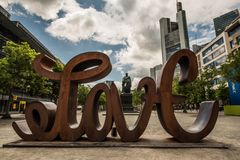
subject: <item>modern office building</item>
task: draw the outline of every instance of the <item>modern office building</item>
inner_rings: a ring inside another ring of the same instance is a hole
[[[231,24],[231,22],[235,20],[240,14],[239,15],[239,10],[237,9],[234,10],[229,12],[213,19],[214,23],[215,30],[216,36],[220,35],[225,29],[227,26]]]
[[[223,31],[220,35],[215,38],[209,43],[199,52],[195,55],[197,56],[199,73],[200,73],[207,67],[213,67],[218,69],[226,61],[228,52],[227,50],[226,41],[226,33],[224,32]],[[213,82],[217,84],[219,80],[220,77],[216,77],[216,82]]]
[[[169,18],[162,18],[159,20],[160,26],[160,34],[161,44],[162,60],[162,64],[156,66],[150,69],[150,75],[156,82],[158,77],[161,70],[163,64],[167,61],[169,57],[177,51],[181,49],[189,48],[189,42],[187,26],[186,13],[182,8],[182,4],[181,2],[177,2],[176,22],[172,22]]]
[[[2,52],[2,48],[6,43],[6,41],[12,41],[16,43],[23,42],[28,42],[30,46],[38,52],[45,54],[54,59],[56,59],[54,55],[36,38],[19,22],[17,21],[11,21],[10,19],[10,15],[4,8],[0,6],[0,58],[4,56],[4,53]]]
[[[160,21],[160,28],[161,44],[162,58],[163,64],[165,63],[172,54],[181,49],[189,48],[189,42],[187,26],[186,13],[182,8],[182,4],[181,2],[177,2],[177,9],[176,18],[176,22],[171,22],[169,18],[161,18]]]
[[[235,50],[239,50],[240,48],[240,17],[239,17],[234,21],[228,26],[227,26],[225,30],[226,34],[226,42],[229,54],[230,53],[231,53],[235,51]]]
[[[233,21],[229,26],[227,26],[225,30],[219,35],[210,42],[196,54],[198,62],[199,73],[203,72],[205,67],[214,67],[218,69],[221,65],[225,63],[227,58],[227,55],[238,49],[240,49],[240,17],[239,17]],[[214,81],[214,85],[217,85],[222,78],[219,74]]]
[[[160,74],[160,72],[162,68],[162,64],[158,65],[157,65],[152,68],[150,68],[150,77],[153,78],[156,83],[157,81],[157,80]]]
[[[160,33],[162,58],[162,62],[164,64],[172,54],[181,49],[189,48],[189,41],[187,27],[186,13],[182,8],[182,4],[181,2],[177,2],[176,22],[172,22],[169,18],[162,18],[159,20],[160,24]],[[162,64],[160,64],[150,69],[150,76],[156,81],[162,67]]]
[[[208,43],[201,45],[194,44],[192,45],[192,49],[194,53],[197,53],[207,45]]]

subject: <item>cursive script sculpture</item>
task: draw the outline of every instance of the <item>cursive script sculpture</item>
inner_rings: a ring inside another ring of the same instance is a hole
[[[38,101],[31,104],[26,111],[25,115],[26,120],[13,122],[13,127],[16,132],[23,140],[30,141],[36,140],[45,141],[50,141],[59,138],[64,141],[75,141],[82,137],[85,133],[90,141],[103,141],[109,133],[112,128],[113,122],[116,124],[116,128],[122,141],[128,142],[131,141],[137,141],[147,127],[154,103],[157,107],[158,116],[163,127],[167,132],[180,142],[198,142],[209,134],[214,127],[218,116],[218,103],[211,101],[201,103],[199,112],[195,121],[189,129],[183,129],[178,122],[174,114],[173,104],[181,103],[185,97],[172,95],[172,82],[176,65],[180,64],[181,74],[179,83],[183,84],[193,81],[197,76],[198,68],[195,54],[189,50],[184,49],[177,52],[171,56],[164,66],[161,73],[159,81],[156,86],[155,81],[148,77],[143,78],[138,85],[138,90],[145,88],[144,103],[143,109],[133,127],[128,127],[125,120],[117,88],[114,83],[109,84],[101,83],[93,87],[87,97],[84,109],[80,123],[77,122],[76,114],[77,98],[77,89],[78,83],[85,83],[98,80],[106,76],[111,70],[111,64],[108,57],[105,54],[97,52],[90,52],[81,54],[71,59],[66,65],[62,73],[53,72],[52,68],[54,61],[48,57],[42,54],[38,55],[34,62],[34,69],[41,75],[53,80],[57,80],[61,82],[60,86],[59,101],[57,105],[50,102],[44,102]],[[100,96],[103,91],[106,95],[106,118],[103,125],[100,124],[98,117],[98,101]]]

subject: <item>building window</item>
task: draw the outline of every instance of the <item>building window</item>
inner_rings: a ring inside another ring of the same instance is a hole
[[[217,57],[221,54],[218,49],[217,51],[213,52],[213,58],[215,58]]]
[[[204,57],[205,56],[213,50],[218,47],[224,43],[224,40],[222,36],[221,38],[212,44],[212,45],[202,52],[202,56]]]
[[[210,51],[211,53],[211,47],[208,47],[207,49],[202,52],[202,57],[206,56]]]
[[[166,49],[167,54],[168,53],[172,53],[177,51],[180,50],[180,44],[176,44],[178,45],[175,45]]]
[[[240,45],[240,36],[239,36],[237,37],[236,38],[237,44]]]
[[[218,50],[214,52],[213,53],[213,58],[215,58],[224,53],[225,51],[225,47],[224,46],[222,47]]]
[[[228,32],[228,35],[231,36],[238,32],[240,32],[240,25],[238,25],[238,26],[234,28]]]
[[[211,68],[215,67],[215,63],[213,62],[209,64],[205,67],[207,68]]]
[[[225,47],[224,46],[220,48],[219,51],[221,54],[225,52]]]
[[[212,60],[213,58],[212,54],[203,59],[203,63],[205,64]]]
[[[231,49],[233,49],[235,46],[233,39],[232,41],[231,39],[230,44]]]
[[[221,65],[226,62],[227,56],[224,56],[215,61],[215,66],[217,66]]]
[[[212,50],[213,50],[224,43],[224,42],[223,38],[220,38],[219,40],[215,42],[212,46]]]

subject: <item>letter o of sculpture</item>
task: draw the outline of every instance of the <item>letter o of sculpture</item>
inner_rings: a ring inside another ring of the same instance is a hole
[[[110,89],[107,84],[101,83],[93,87],[87,97],[86,102],[85,104],[86,108],[84,108],[83,117],[85,122],[86,127],[83,128],[85,128],[85,132],[89,140],[94,141],[103,141],[111,130],[112,129],[113,119],[111,103],[110,99],[111,99]],[[103,126],[100,124],[98,115],[98,111],[99,107],[98,102],[100,97],[103,92],[106,94],[106,100],[107,98],[106,105],[106,116],[105,121]]]

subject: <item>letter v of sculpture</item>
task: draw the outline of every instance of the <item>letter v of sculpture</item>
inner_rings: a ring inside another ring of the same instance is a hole
[[[153,105],[156,104],[159,119],[164,129],[177,140],[181,142],[198,142],[209,134],[215,126],[218,114],[218,104],[213,101],[202,102],[196,119],[192,126],[187,129],[183,129],[178,122],[174,114],[173,104],[176,104],[186,99],[181,96],[172,95],[172,83],[174,74],[174,70],[177,64],[180,64],[181,77],[179,81],[180,84],[191,82],[197,77],[197,62],[195,54],[189,50],[184,49],[177,52],[171,56],[164,66],[156,86],[155,82],[150,78],[146,77],[141,80],[138,85],[138,90],[145,89],[144,101],[144,105],[134,126],[128,127],[123,114],[121,102],[116,85],[113,83],[109,85],[101,83],[93,87],[87,97],[80,123],[77,122],[76,117],[77,95],[77,88],[79,83],[85,83],[98,80],[106,76],[111,70],[111,64],[108,57],[105,54],[97,52],[90,52],[81,54],[71,59],[66,65],[62,73],[56,73],[52,71],[54,61],[48,57],[42,54],[38,55],[34,62],[34,69],[42,76],[48,77],[50,79],[60,81],[60,87],[59,100],[57,106],[53,103],[49,102],[33,102],[27,109],[25,114],[26,120],[13,122],[13,127],[16,132],[23,140],[30,141],[36,140],[45,141],[55,140],[57,137],[65,141],[74,141],[80,139],[85,133],[90,141],[103,141],[106,137],[112,128],[113,122],[116,124],[117,131],[122,141],[128,142],[133,141],[137,141],[146,128],[152,111]],[[106,95],[106,118],[103,125],[100,124],[98,116],[98,100],[103,91]]]

